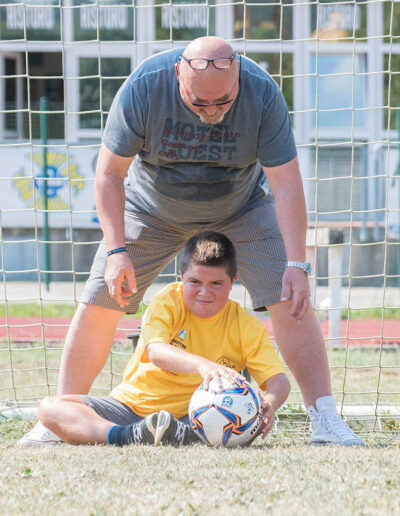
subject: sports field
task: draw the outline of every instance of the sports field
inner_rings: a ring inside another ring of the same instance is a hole
[[[213,449],[200,445],[184,448],[140,446],[117,449],[105,446],[87,447],[58,446],[50,449],[17,449],[15,443],[35,422],[16,418],[0,421],[0,514],[80,514],[84,515],[123,514],[226,514],[230,511],[247,516],[265,511],[271,514],[284,515],[395,515],[400,513],[400,422],[389,415],[380,419],[351,417],[348,423],[366,439],[367,448],[312,447],[308,443],[309,425],[296,384],[291,377],[292,391],[289,401],[292,405],[279,410],[277,426],[265,441],[258,439],[247,449]],[[349,405],[353,402],[395,404],[400,380],[400,350],[398,346],[370,347],[360,344],[349,348],[328,350],[334,390],[337,400]],[[54,392],[62,342],[49,342],[44,350],[40,341],[28,342],[22,338],[0,354],[0,384],[1,400],[12,399],[16,391],[19,398],[38,398]],[[120,381],[122,370],[133,349],[123,329],[120,342],[116,342],[104,371],[98,378],[92,391],[96,394],[105,394]],[[7,368],[12,356],[14,389]],[[130,319],[126,319],[131,328],[135,326]]]
[[[28,428],[28,423],[18,420],[0,424],[1,439],[0,452],[0,505],[2,514],[77,514],[81,515],[136,514],[175,514],[223,515],[231,513],[243,515],[263,514],[290,515],[395,515],[400,513],[400,441],[379,442],[370,440],[367,448],[310,447],[304,440],[293,441],[273,435],[264,442],[257,440],[247,449],[212,449],[202,445],[196,445],[186,448],[139,446],[118,449],[104,446],[86,447],[59,446],[51,449],[18,449],[14,447],[15,439]]]

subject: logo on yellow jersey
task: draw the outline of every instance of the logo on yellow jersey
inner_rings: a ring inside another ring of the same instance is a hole
[[[229,367],[233,369],[237,370],[237,367],[231,361],[229,357],[225,356],[220,356],[215,362],[226,367]]]
[[[229,358],[225,356],[222,356],[216,360],[217,363],[226,367],[233,367],[231,363]]]
[[[186,350],[187,346],[183,341],[186,339],[187,333],[185,329],[182,329],[177,336],[177,337],[172,339],[171,344],[179,347]]]

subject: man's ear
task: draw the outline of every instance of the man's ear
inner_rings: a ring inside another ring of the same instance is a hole
[[[238,275],[235,275],[232,279],[232,285],[237,281],[238,277]]]
[[[177,77],[179,78],[180,74],[180,72],[179,63],[175,63],[175,69]]]
[[[182,271],[179,271],[181,281],[183,281],[183,276]]]

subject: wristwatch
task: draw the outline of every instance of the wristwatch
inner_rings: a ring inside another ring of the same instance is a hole
[[[287,261],[285,265],[285,267],[294,267],[298,268],[302,270],[306,273],[307,277],[311,272],[311,264],[308,262],[288,261]]]

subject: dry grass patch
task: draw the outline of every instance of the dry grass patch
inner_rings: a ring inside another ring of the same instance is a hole
[[[60,446],[54,449],[17,449],[13,447],[1,447],[0,504],[3,514],[78,514],[82,515],[123,514],[196,514],[203,515],[228,514],[230,510],[240,515],[268,513],[279,515],[378,515],[400,514],[400,478],[399,474],[400,446],[343,449],[335,448],[316,448],[305,445],[281,444],[269,445],[256,442],[251,448],[237,450],[211,449],[201,445],[180,449],[169,447],[156,448],[148,446],[118,448],[104,447],[80,447]]]

